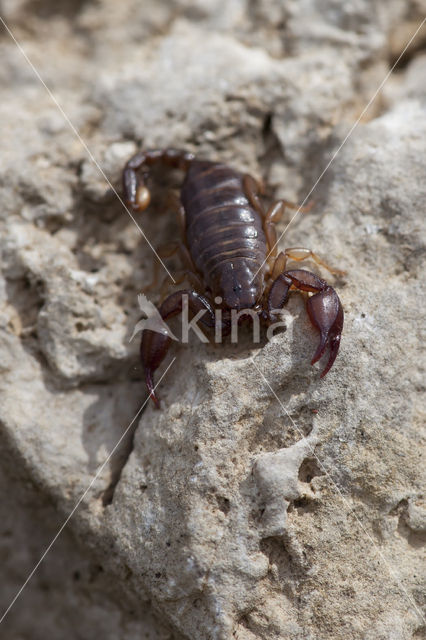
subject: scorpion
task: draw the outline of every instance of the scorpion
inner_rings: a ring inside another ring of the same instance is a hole
[[[147,150],[136,153],[125,165],[122,176],[124,197],[129,207],[135,211],[144,211],[150,203],[150,193],[144,179],[150,167],[157,165],[184,171],[185,175],[180,194],[180,213],[184,236],[183,241],[168,249],[168,257],[179,250],[185,262],[185,269],[178,285],[186,278],[193,288],[173,292],[165,298],[157,309],[164,321],[182,312],[183,294],[187,296],[189,312],[193,315],[203,311],[200,322],[209,328],[215,328],[215,310],[218,304],[222,314],[222,328],[229,333],[231,311],[251,310],[258,315],[263,324],[272,324],[293,290],[310,293],[306,303],[307,312],[312,324],[320,333],[319,343],[311,361],[313,366],[329,348],[328,362],[319,377],[324,377],[332,367],[339,349],[344,316],[342,305],[336,291],[324,280],[314,273],[303,269],[286,269],[287,260],[299,262],[310,259],[334,274],[344,273],[331,267],[309,249],[298,247],[277,251],[277,234],[275,226],[287,207],[298,208],[294,204],[281,199],[265,209],[260,198],[264,192],[263,184],[250,175],[233,169],[223,163],[197,159],[193,153],[169,148]],[[159,400],[154,390],[153,376],[168,352],[171,342],[169,335],[144,328],[141,335],[140,353],[148,394],[159,409]]]

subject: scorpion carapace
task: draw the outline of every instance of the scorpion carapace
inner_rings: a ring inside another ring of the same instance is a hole
[[[307,309],[310,320],[320,333],[320,341],[310,364],[316,363],[329,348],[329,357],[321,376],[325,376],[332,366],[338,353],[344,317],[341,303],[334,289],[316,274],[302,269],[286,269],[287,260],[299,262],[309,258],[333,273],[342,273],[330,267],[309,249],[299,247],[287,249],[277,255],[275,223],[281,218],[286,206],[295,207],[290,203],[281,199],[265,210],[261,202],[262,186],[251,175],[241,173],[221,163],[197,160],[192,153],[171,149],[155,149],[138,153],[127,162],[123,172],[124,197],[132,210],[143,211],[150,203],[150,195],[140,171],[156,164],[181,169],[186,173],[181,192],[181,211],[184,233],[183,242],[177,243],[163,255],[179,250],[185,262],[185,269],[179,282],[186,277],[193,288],[180,290],[166,297],[159,307],[161,317],[166,320],[182,311],[182,301],[185,293],[190,312],[194,315],[203,310],[200,322],[211,328],[216,326],[215,308],[221,307],[221,327],[224,333],[229,332],[232,312],[246,310],[257,313],[263,322],[269,324],[277,319],[277,315],[287,301],[290,289],[311,293],[307,300]],[[166,334],[146,329],[142,333],[140,352],[148,391],[155,404],[159,406],[153,383],[153,375],[166,355],[172,339]]]

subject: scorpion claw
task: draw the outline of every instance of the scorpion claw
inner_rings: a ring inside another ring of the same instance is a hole
[[[170,345],[171,339],[163,334],[149,330],[142,331],[142,336],[140,350],[141,359],[145,374],[145,381],[149,395],[158,410],[160,407],[160,402],[155,393],[155,389],[153,379],[153,374],[160,365],[166,355]]]
[[[339,348],[344,316],[342,305],[333,287],[328,287],[312,296],[308,299],[307,306],[307,311],[312,323],[320,332],[320,342],[313,356],[311,363],[313,366],[322,356],[328,346],[330,350],[328,362],[321,374],[321,378],[325,376],[331,368],[337,355]]]
[[[160,409],[160,402],[158,398],[155,393],[153,381],[153,371],[150,369],[146,369],[145,372],[145,380],[149,395],[149,396],[153,401],[157,409]]]

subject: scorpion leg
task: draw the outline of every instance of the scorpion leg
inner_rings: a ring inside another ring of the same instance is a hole
[[[245,194],[251,205],[260,215],[264,216],[264,210],[261,202],[259,198],[259,194],[264,194],[264,188],[263,184],[257,181],[254,177],[249,174],[245,174],[243,177],[243,190]]]
[[[320,265],[326,269],[332,274],[337,275],[345,275],[345,271],[333,268],[324,261],[317,255],[309,249],[300,247],[295,247],[293,248],[287,248],[284,252],[287,258],[295,261],[300,262],[309,259],[309,258],[313,260],[319,265]]]
[[[340,300],[334,289],[326,282],[313,273],[301,269],[285,271],[275,279],[268,294],[267,305],[270,318],[274,318],[274,311],[283,307],[287,300],[290,288],[313,293],[307,300],[307,310],[311,323],[320,331],[320,341],[310,364],[315,364],[329,347],[329,359],[320,377],[325,376],[331,368],[338,353],[343,326],[344,314]]]
[[[187,270],[184,269],[174,274],[175,282],[170,284],[170,279],[168,276],[164,278],[159,291],[160,293],[160,297],[164,297],[170,290],[170,287],[174,287],[182,284],[182,282],[186,279],[194,291],[198,293],[202,293],[205,288],[200,277],[199,277],[197,273],[187,269]]]
[[[319,256],[309,249],[300,247],[293,248],[287,248],[284,252],[280,252],[271,265],[271,270],[270,279],[275,280],[285,269],[285,267],[288,260],[293,260],[299,262],[301,262],[310,258],[333,274],[342,276],[346,274],[345,271],[333,268],[320,258]]]
[[[296,203],[291,202],[284,199],[280,199],[273,203],[267,213],[272,219],[267,220],[273,222],[279,222],[283,215],[286,208],[297,210],[301,213],[308,213],[312,208],[316,201],[312,200],[305,206],[300,206]],[[273,216],[271,215],[273,212]]]
[[[283,201],[277,201],[268,209],[264,218],[264,230],[269,251],[268,252],[267,262],[271,270],[277,254],[277,234],[275,224],[283,215],[285,208]]]
[[[143,293],[146,293],[156,289],[159,283],[160,262],[158,259],[153,259],[153,276],[151,281],[149,285],[145,286],[142,290]],[[180,247],[178,242],[165,245],[162,245],[157,248],[157,255],[161,258],[167,258],[172,256],[179,251]],[[169,276],[167,276],[167,280],[170,280]]]
[[[273,260],[270,259],[275,257],[277,254],[277,234],[275,224],[281,220],[286,208],[297,209],[302,213],[306,213],[313,207],[313,200],[306,207],[299,207],[295,204],[285,200],[281,199],[271,205],[264,216],[264,229],[269,249],[268,258],[268,262],[272,268]],[[320,264],[327,266],[314,254],[310,252],[311,256]],[[301,258],[292,258],[297,260],[306,259],[303,257]],[[287,257],[291,257],[287,253],[286,253]],[[310,250],[302,250],[306,252]]]
[[[148,329],[143,330],[141,339],[140,352],[141,359],[145,374],[145,380],[149,395],[155,404],[159,409],[159,401],[154,391],[153,374],[158,368],[165,357],[171,344],[172,337],[161,331],[161,327],[159,327],[159,331]],[[164,321],[180,313],[183,307],[183,295],[187,295],[189,309],[192,315],[196,315],[199,311],[207,311],[199,320],[207,327],[215,327],[215,316],[214,311],[207,299],[193,291],[189,290],[181,290],[170,295],[163,301],[158,310],[161,317]]]
[[[196,274],[196,270],[186,245],[182,242],[173,242],[157,247],[157,253],[160,258],[168,258],[178,254],[183,262],[183,267],[182,272],[189,276],[191,279],[191,284],[195,281],[199,287],[200,277]],[[151,283],[145,287],[142,291],[146,293],[158,288],[160,267],[161,263],[155,259],[153,261],[153,277]],[[168,275],[162,282],[161,289],[162,293],[166,283],[170,285],[170,277]],[[179,284],[183,281],[183,278],[180,279],[175,279],[174,285]],[[181,274],[178,275],[179,278]]]
[[[271,268],[270,278],[273,282],[279,275],[285,271],[287,261],[287,257],[284,252],[280,252],[275,259]]]
[[[280,199],[271,205],[267,211],[265,217],[265,226],[272,223],[276,223],[280,221],[284,213],[286,208],[296,209],[302,213],[308,213],[314,205],[314,201],[310,201],[307,206],[301,207],[296,204],[283,199]]]

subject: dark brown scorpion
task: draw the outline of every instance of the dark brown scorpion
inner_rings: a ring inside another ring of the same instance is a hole
[[[281,217],[286,206],[296,206],[281,199],[265,210],[259,197],[263,192],[262,185],[249,174],[243,174],[222,163],[198,160],[191,153],[172,149],[155,149],[137,153],[127,163],[123,172],[124,196],[129,206],[138,212],[147,208],[151,196],[138,170],[157,164],[161,164],[184,171],[186,175],[181,190],[181,211],[184,230],[184,241],[174,247],[182,253],[186,263],[184,275],[194,288],[175,292],[165,298],[158,309],[162,319],[166,320],[182,311],[183,293],[187,296],[189,310],[194,316],[203,309],[204,313],[200,320],[206,327],[215,328],[215,308],[221,307],[222,329],[229,332],[231,311],[253,310],[266,325],[275,321],[280,310],[287,301],[290,289],[313,293],[307,300],[307,311],[312,323],[320,332],[320,341],[310,364],[316,363],[329,347],[329,359],[320,377],[325,376],[332,366],[338,353],[344,317],[342,305],[334,289],[316,274],[302,269],[286,270],[287,260],[301,261],[310,258],[333,273],[342,273],[331,268],[309,249],[291,248],[277,254],[277,239],[275,224]],[[148,391],[155,404],[160,406],[154,391],[153,374],[165,357],[171,343],[170,336],[146,329],[142,333],[140,352]]]

